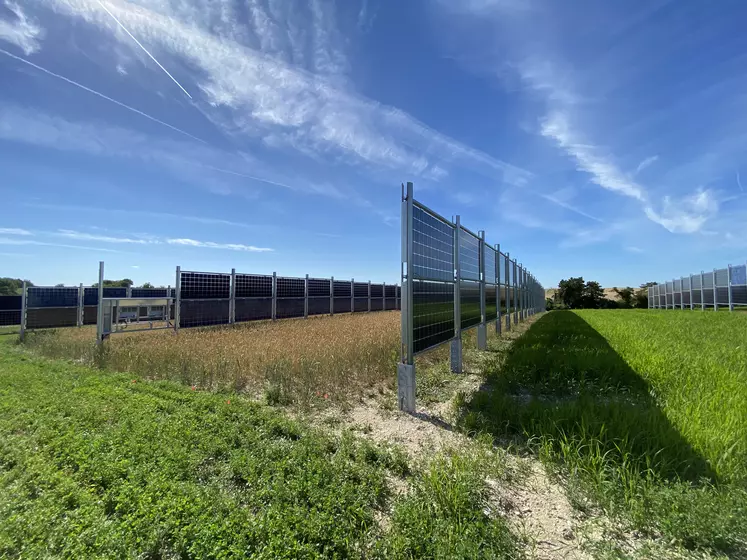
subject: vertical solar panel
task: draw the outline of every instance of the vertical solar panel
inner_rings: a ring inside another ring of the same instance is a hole
[[[460,286],[461,329],[467,329],[480,323],[481,316],[480,309],[480,294],[479,283],[462,279]]]
[[[496,254],[495,250],[487,244],[483,244],[484,254],[484,260],[485,282],[488,284],[495,284],[497,281]]]
[[[703,275],[703,288],[707,290],[708,289],[712,290],[714,286],[713,281],[713,274],[709,272]]]
[[[465,280],[472,280],[476,281],[480,280],[479,253],[479,239],[461,227],[459,230],[459,263],[460,277]]]
[[[303,317],[305,304],[305,279],[301,278],[276,277],[276,318],[284,318]]]
[[[692,281],[693,289],[700,289],[701,287],[701,278],[699,274],[692,276]]]
[[[221,273],[181,272],[180,326],[184,328],[228,324],[230,320],[230,308],[231,275]]]
[[[682,288],[683,292],[685,291],[689,291],[691,287],[690,284],[690,279],[691,278],[687,277],[682,279]]]
[[[487,285],[485,290],[486,306],[486,321],[489,322],[495,320],[497,317],[497,294],[498,286],[494,285]]]
[[[454,285],[450,283],[417,280],[413,280],[412,284],[413,292],[413,312],[414,352],[418,353],[450,340],[454,337],[455,330],[454,325]]]
[[[747,267],[744,265],[739,265],[731,267],[731,285],[747,285]]]
[[[8,295],[10,296],[0,296],[0,326],[11,326],[20,325],[21,321],[22,300],[22,296]]]
[[[718,269],[715,274],[716,278],[716,287],[727,287],[729,278],[728,269],[724,268],[725,269]]]
[[[415,206],[413,210],[413,278],[446,281],[453,281],[454,271],[454,227],[429,213],[419,207]]]

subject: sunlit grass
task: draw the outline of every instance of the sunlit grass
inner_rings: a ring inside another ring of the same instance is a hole
[[[461,424],[464,430],[489,430],[497,439],[524,442],[568,481],[574,504],[585,510],[591,501],[653,535],[661,534],[685,547],[744,554],[747,547],[747,317],[743,315],[651,310],[591,311],[555,311],[541,318],[511,349],[504,361],[495,363],[486,373],[490,390],[478,394],[462,407]]]

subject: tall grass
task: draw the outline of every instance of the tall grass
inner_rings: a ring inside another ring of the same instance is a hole
[[[169,330],[111,336],[102,347],[95,347],[95,332],[88,328],[29,333],[27,345],[52,358],[65,358],[118,371],[139,373],[150,378],[174,380],[203,388],[236,390],[263,393],[274,403],[307,402],[319,395],[333,400],[344,399],[380,384],[391,385],[398,357],[400,317],[398,312],[369,313],[239,324],[234,326],[181,330],[177,336]]]
[[[460,424],[466,430],[488,430],[497,437],[523,441],[568,478],[575,502],[580,508],[588,507],[588,498],[644,530],[664,535],[686,547],[741,553],[747,551],[747,317],[693,312],[622,311],[555,311],[542,318],[513,346],[504,362],[486,373],[490,390],[476,395],[462,410]]]

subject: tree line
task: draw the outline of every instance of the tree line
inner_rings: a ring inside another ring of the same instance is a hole
[[[648,287],[653,286],[657,282],[651,282],[640,285],[637,289],[631,287],[613,288],[620,301],[611,300],[605,297],[604,290],[597,281],[584,281],[583,277],[572,277],[561,280],[553,298],[547,298],[547,309],[589,309],[612,308],[648,308]]]
[[[4,277],[0,277],[0,296],[15,295],[21,295],[24,280],[16,278]],[[122,287],[127,288],[134,287],[134,283],[131,279],[126,278],[119,280],[104,280],[103,287]],[[146,281],[143,285],[138,287],[147,289],[157,287]],[[35,285],[30,280],[25,280],[27,286],[31,287]],[[64,287],[64,284],[58,284],[54,287]],[[98,282],[91,285],[98,288]],[[165,286],[160,286],[160,288],[165,288]]]

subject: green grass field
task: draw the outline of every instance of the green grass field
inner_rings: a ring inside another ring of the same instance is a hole
[[[378,446],[345,432],[339,437],[289,419],[277,410],[236,394],[201,391],[170,381],[146,381],[142,377],[95,370],[68,362],[43,359],[22,351],[7,338],[0,345],[0,558],[511,558],[518,556],[515,539],[502,520],[485,514],[485,470],[491,468],[490,451],[480,456],[445,455],[415,466],[396,448]],[[392,492],[392,479],[411,489],[401,496]]]
[[[684,311],[624,310],[588,310],[575,312],[554,311],[541,318],[510,350],[507,357],[488,368],[489,390],[475,394],[462,408],[460,424],[467,431],[490,431],[499,441],[508,439],[534,449],[567,481],[577,508],[600,507],[653,536],[660,535],[687,548],[734,555],[747,554],[747,317],[741,314],[720,314]]]

